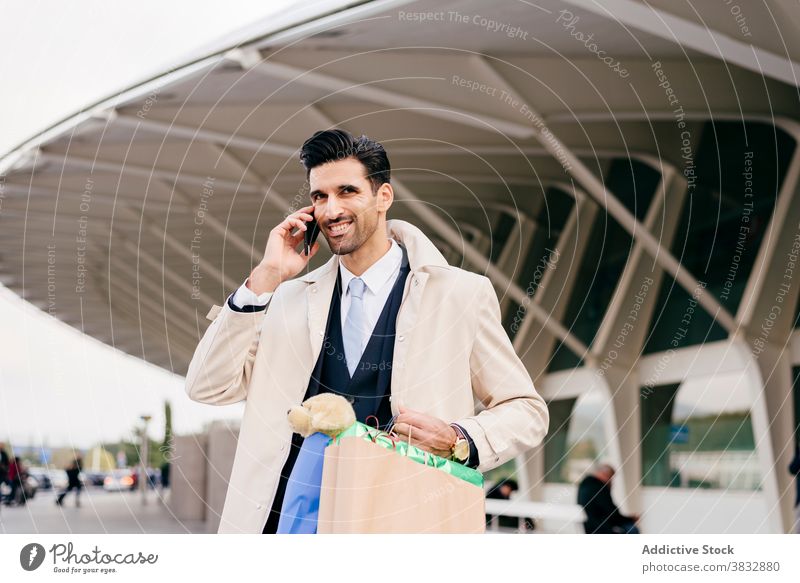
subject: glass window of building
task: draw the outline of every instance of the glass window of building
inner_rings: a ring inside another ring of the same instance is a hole
[[[689,379],[681,383],[643,387],[640,394],[642,437],[642,485],[649,486],[742,490],[756,490],[760,488],[761,473],[756,452],[750,412],[750,390],[745,374],[730,373]]]
[[[605,430],[605,418],[611,413],[610,404],[599,391],[593,391],[575,398],[552,401],[548,405],[550,413],[550,429],[544,445],[545,459],[545,481],[556,483],[578,483],[596,461],[607,460],[609,455]]]

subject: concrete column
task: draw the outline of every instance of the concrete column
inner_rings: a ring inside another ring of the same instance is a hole
[[[613,450],[619,453],[618,474],[613,486],[619,506],[627,513],[642,513],[640,485],[642,476],[641,445],[640,379],[636,371],[636,364],[642,352],[665,273],[645,251],[641,243],[636,241],[592,346],[592,354],[597,372],[605,377],[610,395],[614,419]],[[687,194],[687,181],[670,168],[663,174],[643,225],[665,249],[670,249],[680,222]]]
[[[211,424],[208,434],[208,439],[206,469],[206,499],[207,503],[206,522],[206,528],[208,533],[216,533],[218,529],[230,478],[238,441],[239,426],[238,422],[216,421]]]
[[[800,291],[800,252],[800,198],[797,193],[800,176],[800,145],[796,145],[795,150],[771,218],[749,278],[737,315],[740,325],[737,339],[743,337],[758,374],[754,377],[760,384],[751,410],[754,434],[764,479],[764,490],[771,513],[769,518],[774,532],[790,533],[793,522],[794,489],[792,476],[786,470],[793,456],[794,436],[794,423],[792,407],[792,375],[791,352],[788,347],[794,327],[794,317]]]
[[[206,452],[207,436],[203,434],[174,436],[174,457],[171,463],[170,484],[170,491],[168,505],[170,510],[178,520],[204,520],[206,513]]]
[[[579,196],[556,245],[558,259],[551,257],[549,267],[545,269],[532,300],[550,313],[553,319],[561,321],[567,309],[567,299],[571,296],[575,281],[576,268],[575,258],[582,258],[600,208],[584,196]],[[534,380],[537,387],[544,376],[548,360],[557,341],[538,321],[526,314],[514,339],[514,347]],[[544,475],[544,447],[539,446],[519,457],[517,461],[520,490],[530,500],[542,500],[541,488]]]

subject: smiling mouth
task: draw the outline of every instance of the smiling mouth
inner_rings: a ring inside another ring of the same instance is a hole
[[[338,223],[333,226],[329,226],[328,229],[329,234],[333,237],[338,237],[343,235],[349,231],[352,225],[352,221],[348,221],[346,222]]]

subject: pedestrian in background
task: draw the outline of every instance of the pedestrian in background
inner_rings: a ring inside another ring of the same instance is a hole
[[[611,492],[611,484],[615,471],[613,467],[607,464],[601,464],[579,484],[577,502],[583,507],[587,517],[584,527],[587,534],[639,534],[640,532],[636,524],[639,519],[638,515],[627,516],[622,514],[612,499]]]
[[[795,519],[792,532],[796,534],[800,534],[800,477],[797,476],[800,474],[800,444],[796,444],[795,449],[795,454],[793,459],[789,466],[789,472],[795,476],[796,488],[797,490],[795,504]]]
[[[67,494],[74,489],[76,492],[75,498],[76,502],[76,507],[80,507],[80,494],[82,487],[80,479],[81,465],[81,458],[76,458],[70,466],[66,470],[68,481],[66,489],[60,493],[56,500],[56,504],[60,506],[63,505],[63,501]]]

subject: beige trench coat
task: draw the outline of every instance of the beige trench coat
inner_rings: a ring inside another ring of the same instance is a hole
[[[489,278],[449,265],[430,240],[415,226],[402,220],[388,220],[387,234],[406,247],[410,266],[397,319],[391,378],[391,410],[397,415],[399,403],[449,422],[458,422],[467,430],[478,448],[481,472],[489,470],[541,443],[548,430],[549,412],[502,326],[499,302]],[[226,306],[212,310],[213,321],[197,347],[187,373],[186,390],[191,400],[220,406],[246,400],[234,463],[219,529],[219,533],[260,533],[267,519],[283,464],[288,456],[292,433],[287,420],[287,410],[303,400],[313,368],[323,347],[326,323],[340,259],[336,254],[324,265],[305,275],[282,283],[274,292],[265,311],[239,314]]]

